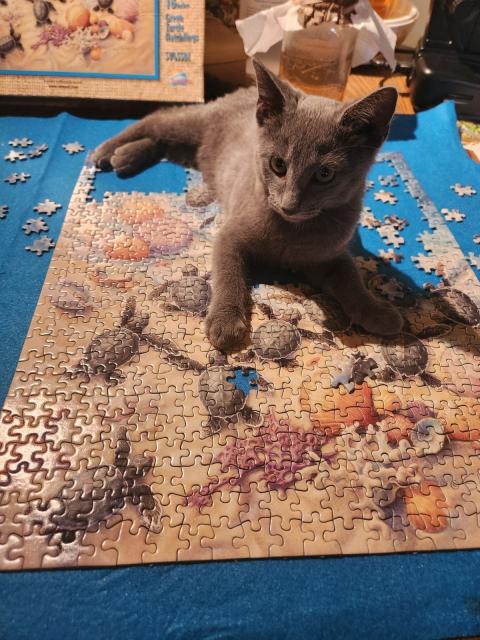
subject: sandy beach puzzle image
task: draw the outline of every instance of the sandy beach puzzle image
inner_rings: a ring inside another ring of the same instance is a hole
[[[211,245],[222,215],[217,203],[201,204],[202,176],[191,170],[183,193],[109,192],[95,194],[98,171],[88,164],[82,169],[1,417],[0,464],[0,569],[9,569],[240,558],[417,551],[479,547],[479,441],[480,355],[478,347],[480,285],[435,206],[399,153],[380,154],[372,173],[378,194],[391,196],[365,208],[360,227],[368,232],[384,214],[384,227],[400,245],[410,221],[422,219],[421,246],[432,253],[413,256],[418,271],[442,273],[441,280],[418,292],[384,272],[387,253],[355,255],[369,289],[403,308],[407,329],[397,338],[379,340],[354,328],[329,300],[301,284],[255,284],[250,348],[227,357],[213,350],[205,336],[204,320],[211,294]],[[397,199],[409,220],[392,213]]]

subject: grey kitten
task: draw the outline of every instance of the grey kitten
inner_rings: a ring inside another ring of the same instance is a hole
[[[164,157],[202,170],[209,198],[218,200],[223,210],[224,221],[215,239],[213,254],[212,297],[206,321],[208,336],[213,346],[222,351],[234,351],[243,346],[249,331],[249,311],[251,304],[249,274],[260,267],[280,267],[298,271],[314,287],[333,295],[351,320],[369,332],[382,335],[397,334],[402,328],[402,317],[392,306],[372,296],[366,289],[347,248],[359,220],[367,173],[379,148],[387,136],[397,97],[395,88],[383,88],[356,102],[345,104],[329,99],[306,95],[282,81],[254,60],[258,88],[241,89],[212,103],[161,110],[148,116],[100,146],[94,153],[94,160],[101,169],[113,168],[119,175],[130,175]]]

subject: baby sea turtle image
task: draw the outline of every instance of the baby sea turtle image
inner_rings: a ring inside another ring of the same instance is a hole
[[[453,323],[471,327],[476,327],[480,325],[480,311],[478,307],[468,295],[458,289],[447,286],[429,289],[429,295],[434,304],[436,309],[448,320]]]
[[[33,4],[33,12],[36,19],[36,26],[41,26],[45,24],[51,24],[51,20],[49,16],[50,11],[56,11],[54,5],[48,0],[30,0]]]
[[[235,367],[229,364],[226,356],[216,351],[216,354],[210,357],[210,364],[206,366],[200,376],[198,384],[199,388],[199,397],[209,414],[209,418],[206,427],[211,434],[216,433],[224,426],[235,424],[241,416],[247,424],[257,425],[261,419],[260,413],[247,405],[248,391],[236,382],[237,373],[241,371],[251,388],[256,387],[264,391],[268,388],[268,384],[262,377],[257,374],[253,377],[249,376],[252,371],[249,367]]]
[[[6,55],[12,51],[16,48],[20,49],[22,52],[24,49],[21,43],[21,36],[15,32],[12,24],[10,24],[9,34],[4,36],[0,37],[0,58],[4,59]]]
[[[259,307],[269,319],[256,327],[251,336],[251,348],[235,357],[237,361],[251,361],[257,356],[260,360],[276,362],[281,366],[299,366],[295,359],[295,354],[304,339],[319,341],[328,348],[334,344],[329,333],[317,333],[298,327],[301,316],[300,312],[295,309],[289,314],[288,319],[277,318],[269,304],[259,302]]]
[[[382,346],[382,352],[387,365],[379,377],[383,380],[388,382],[398,378],[404,379],[418,376],[427,386],[439,387],[443,383],[435,376],[425,371],[428,363],[428,352],[422,341],[414,335],[404,333],[399,336],[393,341]]]
[[[114,385],[124,378],[118,368],[132,359],[139,351],[141,343],[145,343],[163,354],[167,361],[182,369],[187,368],[195,370],[198,364],[188,358],[172,340],[154,334],[143,332],[149,323],[150,315],[146,313],[136,313],[136,302],[134,297],[129,297],[126,302],[125,308],[121,316],[119,328],[105,330],[94,338],[86,350],[84,358],[68,373],[72,379],[82,373],[88,377],[95,375],[102,375],[107,383]]]
[[[32,513],[32,521],[41,520],[43,535],[60,534],[62,543],[70,543],[75,541],[79,533],[98,531],[99,526],[106,523],[113,515],[119,513],[129,502],[138,509],[142,523],[150,531],[157,533],[161,531],[161,507],[155,499],[150,487],[145,481],[145,477],[154,465],[154,457],[139,455],[132,456],[126,428],[122,426],[118,432],[118,436],[113,464],[79,471],[74,480],[74,486],[63,487],[57,496]],[[41,517],[41,512],[48,512],[48,517]]]
[[[50,288],[50,298],[53,305],[61,310],[74,315],[79,315],[84,313],[92,308],[91,296],[88,287],[85,285],[71,281],[60,280],[52,284]]]
[[[151,293],[149,298],[153,300],[160,299],[165,292],[169,302],[163,304],[167,310],[185,311],[201,317],[206,316],[211,297],[211,287],[209,283],[209,274],[203,276],[199,275],[198,269],[193,265],[187,265],[182,271],[182,277],[177,280],[168,281],[157,287]]]
[[[109,12],[109,13],[113,13],[112,4],[113,4],[113,0],[98,0],[98,4],[94,7],[93,8],[94,11],[105,10]]]

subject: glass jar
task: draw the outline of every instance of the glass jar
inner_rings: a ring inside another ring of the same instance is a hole
[[[289,31],[284,33],[280,65],[280,77],[307,93],[318,95],[338,100],[342,99],[350,71],[358,30],[348,25],[343,25],[332,22],[325,22],[321,24],[309,26],[297,31]]]

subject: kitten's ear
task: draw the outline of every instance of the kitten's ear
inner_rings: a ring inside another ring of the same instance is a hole
[[[258,94],[258,98],[256,115],[258,124],[261,126],[270,118],[282,115],[283,111],[289,107],[296,106],[298,99],[298,93],[288,85],[280,80],[280,79],[257,60],[254,57],[252,60],[256,75]]]
[[[396,89],[392,87],[384,87],[372,93],[368,96],[348,106],[341,117],[340,125],[345,127],[356,133],[362,133],[368,136],[376,144],[380,145],[388,134],[390,122],[395,110],[398,95]]]

